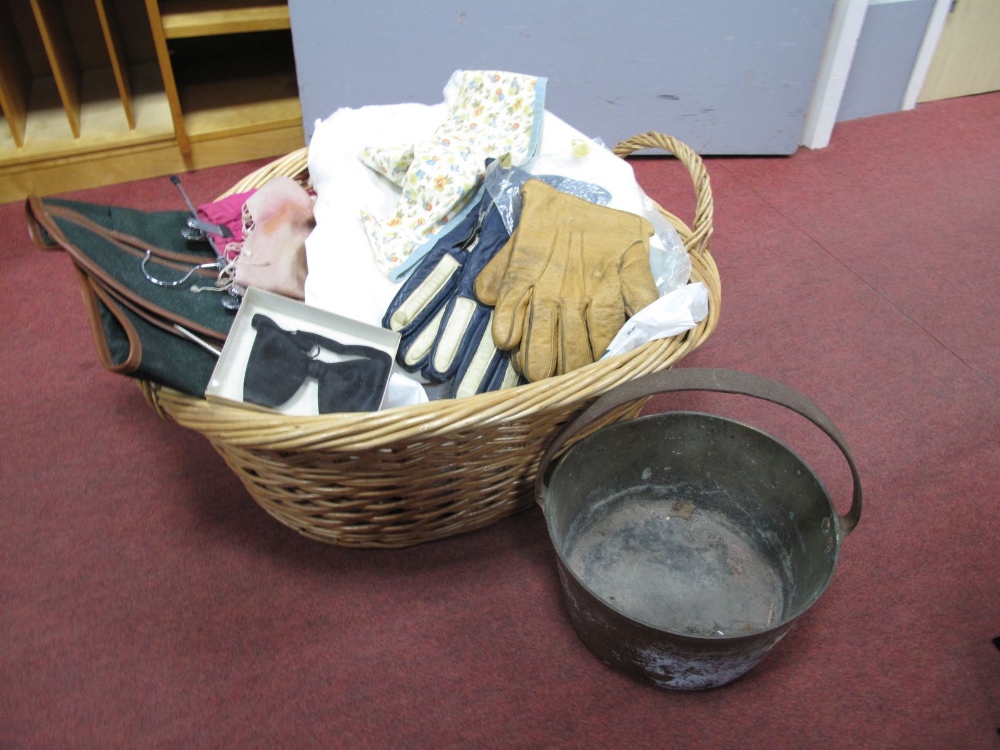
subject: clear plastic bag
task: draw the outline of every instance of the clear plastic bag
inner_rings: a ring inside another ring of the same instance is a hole
[[[512,234],[519,220],[522,207],[521,188],[525,180],[538,179],[565,193],[578,197],[598,205],[607,205],[611,198],[611,194],[599,185],[557,175],[533,175],[517,167],[505,167],[502,158],[491,163],[487,168],[484,183],[485,188],[493,199],[494,204],[501,215],[508,233]]]
[[[678,232],[663,215],[652,200],[643,193],[644,214],[654,228],[654,235],[650,242],[650,264],[653,277],[660,295],[662,296],[687,284],[691,274],[691,261]]]
[[[665,294],[628,320],[609,345],[603,356],[608,357],[628,352],[651,340],[673,336],[692,328],[707,316],[709,304],[707,287],[701,282],[684,285]]]

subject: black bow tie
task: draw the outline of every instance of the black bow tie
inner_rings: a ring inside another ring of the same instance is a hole
[[[251,319],[256,335],[249,357],[244,379],[244,401],[263,406],[274,408],[288,401],[310,376],[318,381],[318,413],[374,411],[378,409],[392,365],[392,358],[388,353],[371,347],[356,345],[345,345],[313,333],[301,331],[290,332],[283,329],[265,315],[258,313]],[[316,358],[322,348],[353,359],[337,362],[325,362]]]

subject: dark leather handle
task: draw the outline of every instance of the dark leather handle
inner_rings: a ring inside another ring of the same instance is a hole
[[[684,391],[703,391],[746,395],[783,406],[808,419],[832,439],[846,459],[853,477],[853,495],[851,507],[846,514],[838,516],[841,535],[845,536],[858,524],[862,509],[862,487],[856,464],[844,437],[834,423],[820,408],[798,391],[772,380],[748,373],[727,369],[699,368],[668,369],[637,378],[606,392],[564,427],[550,443],[539,464],[535,484],[535,500],[542,506],[547,492],[546,475],[550,463],[566,443],[579,432],[614,409],[634,401],[661,393]]]

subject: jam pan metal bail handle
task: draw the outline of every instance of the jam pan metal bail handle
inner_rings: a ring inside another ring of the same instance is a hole
[[[862,485],[855,461],[844,437],[829,417],[816,405],[800,392],[778,382],[753,374],[722,368],[684,368],[665,370],[640,377],[618,386],[604,394],[567,424],[549,444],[539,463],[535,481],[535,499],[542,507],[547,493],[546,474],[550,464],[562,448],[579,432],[614,409],[637,400],[662,393],[685,391],[701,391],[745,395],[780,405],[803,416],[823,431],[837,446],[846,459],[853,478],[853,493],[851,506],[847,513],[837,516],[840,534],[845,537],[858,523],[862,510]]]

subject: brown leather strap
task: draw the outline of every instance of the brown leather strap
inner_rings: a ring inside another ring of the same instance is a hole
[[[798,391],[775,381],[748,373],[726,369],[700,368],[684,368],[660,371],[632,380],[605,393],[563,428],[549,445],[539,464],[535,484],[535,500],[542,506],[547,493],[546,474],[550,463],[568,441],[596,420],[622,405],[660,393],[684,391],[703,391],[746,395],[784,406],[809,420],[831,438],[845,457],[850,468],[854,487],[851,507],[847,513],[839,517],[840,532],[847,535],[857,525],[862,509],[862,487],[856,464],[844,437],[834,423],[820,408]]]
[[[142,346],[140,337],[132,324],[110,297],[89,277],[80,268],[76,267],[93,336],[101,364],[110,371],[127,375],[137,371],[142,361]],[[125,331],[129,346],[128,355],[124,361],[118,363],[114,362],[102,320],[100,302],[108,311]]]
[[[47,205],[32,195],[26,202],[26,212],[29,218],[29,232],[39,245],[50,247],[51,243],[37,240],[39,225],[52,235],[53,224],[50,217],[56,217],[70,221],[113,244],[124,252],[142,258],[148,250],[157,263],[181,270],[206,262],[206,255],[165,249],[119,231],[110,229],[76,211],[64,206]],[[209,269],[199,272],[206,277],[214,275]],[[65,238],[56,226],[55,233],[65,242]]]

